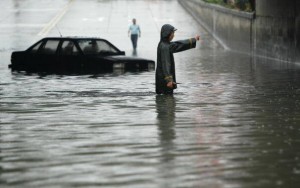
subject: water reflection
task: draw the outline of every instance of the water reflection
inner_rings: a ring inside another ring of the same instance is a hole
[[[176,150],[174,142],[176,138],[175,127],[175,120],[176,98],[172,95],[156,95],[156,100],[155,98],[156,105],[157,121],[158,131],[161,150],[160,148],[160,160],[159,175],[161,179],[166,181],[161,181],[161,187],[172,187],[171,183],[168,179],[173,177],[176,175],[175,171],[176,167],[175,160],[176,155],[175,152]]]
[[[172,95],[157,95],[156,98],[157,121],[157,123],[159,130],[160,140],[163,146],[171,144],[172,142],[176,137],[175,130],[174,132],[175,120],[175,116],[176,100],[174,96]]]

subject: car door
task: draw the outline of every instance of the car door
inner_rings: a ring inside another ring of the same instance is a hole
[[[84,69],[84,60],[81,52],[76,45],[76,44],[74,41],[70,40],[64,40],[59,48],[60,68],[60,70],[65,71],[75,72],[73,71],[79,72]]]
[[[60,41],[59,39],[49,39],[44,42],[43,46],[39,49],[37,58],[38,60],[37,65],[39,66],[39,70],[48,71],[55,71],[58,69],[59,65],[58,48]]]
[[[85,70],[89,72],[99,72],[104,71],[105,68],[104,68],[107,64],[107,63],[101,55],[99,55],[99,51],[98,40],[94,39],[80,39],[79,41],[78,39],[78,44],[85,58],[84,67]]]

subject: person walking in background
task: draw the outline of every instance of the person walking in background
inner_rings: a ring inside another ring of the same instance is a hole
[[[176,30],[173,26],[169,24],[164,24],[161,29],[161,38],[157,48],[157,62],[155,79],[156,91],[157,94],[173,94],[173,90],[177,88],[175,70],[175,64],[174,60],[173,53],[179,52],[190,49],[196,47],[196,41],[200,41],[200,37],[201,36],[197,35],[193,38],[172,42]]]
[[[136,20],[135,17],[132,21],[132,23],[134,24],[130,25],[128,32],[128,36],[132,37],[131,38],[132,43],[134,51],[135,49],[136,51],[137,45],[138,37],[141,37],[141,31],[140,26],[136,24]]]

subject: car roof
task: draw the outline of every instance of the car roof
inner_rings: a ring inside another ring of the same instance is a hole
[[[71,40],[69,39],[74,40],[102,40],[107,41],[107,40],[102,38],[96,37],[89,37],[73,36],[68,36],[64,37],[46,37],[41,40],[45,40],[51,39],[58,40]]]

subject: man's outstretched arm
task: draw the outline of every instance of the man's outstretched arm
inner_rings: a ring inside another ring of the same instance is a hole
[[[171,42],[170,47],[170,51],[173,53],[184,51],[189,49],[197,47],[196,46],[196,41],[199,41],[201,36],[197,35],[193,38],[187,39],[186,40],[182,40]]]

